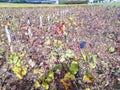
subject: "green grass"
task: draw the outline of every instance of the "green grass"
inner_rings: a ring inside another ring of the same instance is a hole
[[[62,7],[75,6],[79,6],[81,5],[79,4],[57,4],[59,5],[55,4],[28,4],[24,3],[26,4],[14,3],[0,3],[0,7],[17,7],[21,8],[32,7]],[[81,6],[84,6],[88,4],[82,4]]]
[[[59,5],[55,4],[28,4],[24,3],[26,4],[14,3],[0,3],[0,8],[5,7],[11,7],[12,8],[13,7],[18,8],[22,8],[35,7],[66,7],[71,6],[69,7],[74,6],[92,6],[89,4],[57,4]],[[115,3],[102,3],[104,4],[98,3],[92,5],[94,6],[120,6],[120,2],[118,3],[119,2]]]
[[[100,5],[104,6],[108,6],[115,7],[113,6],[119,7],[120,6],[120,2],[114,2],[110,3],[105,3],[101,4],[103,3],[97,3],[93,5],[98,5],[96,6]]]

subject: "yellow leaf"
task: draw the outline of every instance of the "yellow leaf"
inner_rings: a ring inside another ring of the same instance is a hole
[[[16,73],[16,77],[20,79],[24,78],[18,73]]]
[[[72,21],[73,21],[73,18],[72,17],[68,18]]]
[[[64,78],[76,79],[75,78],[75,76],[69,72],[65,74]]]
[[[86,73],[83,77],[83,82],[90,83],[92,83],[94,79],[94,78],[90,72],[86,72]]]
[[[26,75],[27,71],[27,68],[24,67],[22,71],[22,75]]]
[[[25,35],[28,35],[27,31],[26,33],[25,31]]]
[[[76,61],[80,60],[80,57],[76,56],[75,55],[75,59]]]
[[[13,65],[12,69],[15,74],[18,73],[20,73],[22,71],[20,67],[14,66]]]
[[[54,46],[55,47],[56,47],[61,44],[62,44],[62,41],[58,40],[55,39],[53,44]]]
[[[58,44],[58,41],[56,40],[54,40],[54,46],[55,48]]]
[[[90,88],[86,88],[85,90],[90,90]]]
[[[35,87],[38,88],[41,86],[39,82],[36,80],[35,83]]]
[[[43,81],[42,86],[47,90],[49,89],[49,87],[48,83],[44,82]]]
[[[22,52],[21,54],[20,52],[20,57],[24,57],[25,55],[26,54]]]
[[[50,45],[50,39],[48,39],[45,43],[45,45]]]
[[[62,42],[62,41],[58,40],[58,45],[63,43]]]
[[[38,69],[34,69],[33,73],[36,74],[40,72],[40,70]]]
[[[88,59],[86,54],[84,53],[86,52],[81,51],[82,56],[83,60],[87,61]]]
[[[67,82],[67,83],[65,82],[69,79],[68,78],[64,78],[59,81],[64,85],[65,89],[66,90],[68,90],[71,85],[71,82]]]
[[[68,80],[71,79],[71,80],[75,79],[75,76],[69,72],[65,74],[64,78],[59,81],[64,85],[65,89],[66,90],[68,90],[71,85],[71,82]],[[69,82],[66,82],[67,81]]]
[[[66,55],[62,54],[60,60],[60,62],[64,62],[65,60],[65,56]]]
[[[22,70],[22,68],[15,65],[15,66],[12,67],[12,71],[13,71],[17,78],[22,79],[23,77],[24,74],[25,76],[27,72],[27,68],[23,68]]]
[[[67,36],[67,32],[63,32],[65,33],[63,34]]]

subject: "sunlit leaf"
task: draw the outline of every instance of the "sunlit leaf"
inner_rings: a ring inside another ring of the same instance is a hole
[[[12,68],[12,69],[14,73],[18,73],[22,71],[22,69],[21,68],[16,66],[15,64]]]
[[[26,75],[27,71],[27,68],[25,66],[22,70],[22,75]]]
[[[39,82],[39,81],[36,80],[35,83],[35,87],[38,88],[41,86]]]
[[[22,75],[21,74],[22,70],[19,66],[18,68],[16,65],[12,67],[12,71],[15,73],[16,77],[19,77],[17,78],[22,79]]]
[[[12,70],[16,76],[17,77],[20,79],[22,79],[25,74],[26,76],[27,70],[27,68],[25,66],[24,68],[16,66],[15,64],[12,68]]]
[[[24,78],[21,76],[23,75],[21,75],[17,73],[16,72],[16,77],[20,79]]]
[[[45,82],[43,82],[42,84],[42,88],[43,87],[47,90],[49,89],[49,84]]]

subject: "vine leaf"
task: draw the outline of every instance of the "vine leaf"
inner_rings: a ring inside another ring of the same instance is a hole
[[[35,83],[35,88],[39,88],[41,86],[39,82],[39,81],[36,80]]]
[[[78,72],[79,68],[79,66],[77,62],[76,61],[72,61],[72,62],[69,67],[69,69],[72,74],[76,74]]]
[[[89,83],[93,83],[94,79],[93,75],[89,72],[87,71],[85,75],[83,77],[83,82]]]
[[[65,74],[64,78],[59,81],[63,84],[63,85],[65,89],[65,90],[69,90],[69,88],[71,85],[71,80],[74,80],[75,78],[75,76],[69,72]]]

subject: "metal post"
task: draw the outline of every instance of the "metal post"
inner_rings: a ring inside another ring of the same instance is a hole
[[[28,32],[29,38],[32,38],[32,34],[30,24],[30,19],[28,18],[27,22],[28,28]]]
[[[7,25],[5,25],[5,29],[6,35],[8,39],[8,43],[10,47],[10,51],[13,52],[13,48],[11,44],[11,34],[10,27]]]
[[[39,20],[40,18],[40,27],[42,27],[42,17],[40,16]]]

